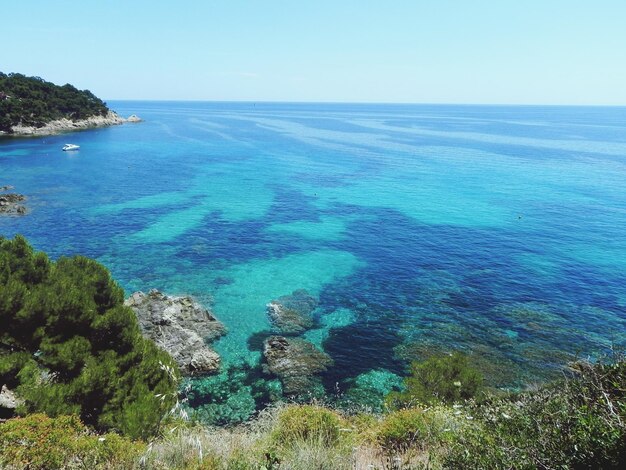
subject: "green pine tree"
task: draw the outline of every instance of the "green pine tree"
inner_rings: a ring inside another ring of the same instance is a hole
[[[175,401],[177,381],[176,368],[170,356],[142,337],[134,313],[123,305],[124,292],[112,279],[107,269],[93,260],[79,256],[51,261],[44,253],[35,253],[23,237],[17,235],[14,240],[0,239],[0,324],[4,326],[0,331],[0,383],[16,389],[19,396],[25,400],[21,413],[44,412],[49,415],[78,414],[83,422],[100,430],[115,430],[134,437],[146,437],[155,433],[163,416]]]

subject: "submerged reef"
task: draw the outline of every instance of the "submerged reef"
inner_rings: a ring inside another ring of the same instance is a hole
[[[22,215],[26,214],[26,207],[20,203],[24,201],[27,198],[23,195],[14,193],[7,193],[5,194],[0,194],[0,215]],[[14,188],[11,186],[0,186],[0,193],[8,191]]]
[[[153,289],[147,294],[140,292],[135,292],[125,301],[125,305],[131,307],[138,317],[140,327],[144,336],[152,340],[161,348],[168,352],[174,359],[178,365],[183,375],[202,375],[218,372],[220,364],[220,356],[206,343],[225,334],[227,330],[222,323],[214,317],[210,311],[203,307],[190,297],[171,297]]]
[[[338,405],[343,409],[364,411],[378,413],[382,413],[385,409],[385,398],[391,391],[400,391],[404,389],[403,379],[398,375],[385,369],[377,369],[364,373],[348,381],[349,387],[345,393],[340,398]]]
[[[270,403],[280,400],[282,396],[282,389],[281,384],[277,379],[269,380],[262,372],[261,368],[244,363],[226,365],[217,375],[186,379],[182,386],[183,396],[183,401],[194,418],[206,424],[213,425],[222,425],[238,423],[246,421],[256,412],[262,409]]]
[[[313,297],[304,289],[299,289],[288,295],[280,297],[267,304],[267,314],[272,326],[274,332],[287,335],[300,334],[309,329],[313,326],[313,321],[310,315],[317,306],[317,300]]]

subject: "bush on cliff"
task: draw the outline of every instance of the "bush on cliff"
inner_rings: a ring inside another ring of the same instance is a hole
[[[11,419],[0,425],[0,467],[4,468],[33,470],[40,469],[70,468],[83,469],[131,469],[135,467],[145,447],[141,442],[134,442],[112,433],[99,436],[92,433],[74,416],[60,416],[54,419],[42,414],[32,414],[24,418]]]
[[[466,425],[456,432],[445,458],[446,468],[505,468],[528,469],[540,468],[613,469],[623,468],[626,461],[626,361],[622,359],[609,364],[599,364],[579,363],[574,365],[576,377],[545,385],[537,391],[514,394],[510,396],[490,399],[480,404],[470,403],[458,411],[466,419]]]
[[[398,408],[439,403],[454,404],[475,397],[481,390],[483,386],[483,378],[481,373],[470,364],[468,356],[459,352],[455,352],[449,355],[434,356],[422,362],[412,362],[411,367],[411,375],[404,380],[405,390],[402,392],[393,392],[388,395],[388,402],[392,408]]]
[[[479,404],[471,400],[462,404],[407,408],[380,415],[364,414],[352,415],[318,405],[280,405],[264,410],[251,422],[234,427],[209,427],[179,423],[145,447],[106,434],[95,440],[74,418],[60,417],[53,420],[37,415],[0,424],[0,468],[3,464],[11,468],[56,468],[70,462],[80,468],[140,468],[144,470],[185,469],[284,469],[299,470],[320,469],[347,470],[357,468],[398,469],[537,469],[621,469],[626,459],[626,362],[622,359],[610,364],[578,365],[576,375],[531,391],[483,398]],[[131,459],[144,448],[142,459]],[[101,437],[111,441],[103,447]]]
[[[326,446],[331,446],[335,444],[339,441],[342,422],[339,414],[330,409],[315,405],[295,405],[282,409],[278,415],[278,421],[272,435],[274,441],[279,444],[284,445],[292,445],[296,442],[316,441]]]
[[[134,312],[123,305],[123,291],[112,279],[107,269],[95,261],[84,257],[62,258],[55,262],[49,260],[44,253],[35,253],[23,237],[17,236],[14,240],[0,239],[0,323],[3,327],[0,333],[0,382],[15,390],[24,403],[19,412],[44,412],[49,415],[77,414],[83,422],[100,430],[116,430],[133,437],[145,437],[156,432],[162,417],[175,400],[177,378],[171,373],[176,369],[169,355],[141,336]]]

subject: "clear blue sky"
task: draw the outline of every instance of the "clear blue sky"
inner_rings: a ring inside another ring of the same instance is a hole
[[[374,102],[572,104],[603,104],[626,105],[626,0],[331,0],[197,0],[81,0],[1,0],[0,5],[0,71],[36,75],[59,84],[71,83],[106,99],[145,99]]]

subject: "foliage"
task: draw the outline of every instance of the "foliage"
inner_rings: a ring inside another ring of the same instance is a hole
[[[136,443],[112,433],[100,436],[90,433],[76,416],[60,416],[56,418],[50,418],[42,414],[32,414],[27,417],[11,419],[0,425],[0,467],[37,469],[68,468],[110,469],[117,468],[122,469],[133,468],[145,446],[141,443]]]
[[[623,360],[611,365],[576,364],[576,376],[529,391],[451,405],[443,404],[417,408],[407,408],[380,415],[362,413],[349,416],[319,405],[281,405],[262,411],[254,421],[234,427],[223,428],[183,425],[166,431],[149,445],[140,462],[143,469],[329,469],[376,468],[380,469],[503,468],[527,469],[588,468],[618,469],[626,459],[626,364]],[[51,428],[41,427],[37,432],[44,448]],[[80,434],[81,425],[74,420],[65,426]],[[127,457],[120,445],[120,462]],[[53,435],[60,442],[69,442],[63,436]],[[53,458],[60,445],[44,458]],[[31,455],[45,455],[40,449]],[[84,454],[72,451],[77,458]],[[9,446],[14,450],[15,440]],[[0,443],[4,441],[0,430]],[[96,464],[84,468],[97,468]]]
[[[457,433],[446,460],[447,465],[454,468],[517,468],[522,469],[545,468],[606,469],[621,468],[626,459],[626,362],[622,361],[611,365],[599,365],[579,364],[575,367],[580,375],[574,380],[570,379],[549,385],[535,392],[516,394],[504,399],[496,399],[479,405],[475,403],[464,411],[470,419],[464,428]]]
[[[270,461],[279,464],[279,468],[308,469],[312,468],[325,469],[346,469],[353,468],[353,456],[357,439],[355,429],[346,418],[339,413],[327,407],[315,404],[302,405],[293,404],[278,409],[273,415],[274,419],[269,429],[269,438],[266,445],[268,450],[266,454],[270,457]]]
[[[91,116],[106,115],[109,110],[104,102],[87,90],[81,91],[69,84],[59,86],[37,77],[29,77],[16,73],[5,74],[0,71],[0,131],[11,132],[11,127],[20,124],[27,126],[41,127],[50,121],[65,118],[72,120],[80,120]]]
[[[149,445],[147,451],[141,458],[141,469],[217,469],[230,469],[234,470],[272,468],[261,446],[262,439],[261,435],[250,428],[210,428],[194,425],[183,425],[165,432],[162,437]]]
[[[315,405],[292,405],[281,410],[278,416],[277,423],[272,433],[272,437],[273,441],[281,445],[292,444],[296,442],[305,442],[310,441],[323,443],[326,446],[331,446],[337,443],[340,437],[341,419],[339,415],[330,409]]]
[[[404,451],[410,448],[419,448],[423,449],[446,441],[450,438],[451,434],[458,426],[449,408],[445,407],[427,408],[408,408],[392,412],[384,416],[382,421],[377,428],[376,441],[385,451]]]
[[[412,362],[411,367],[411,375],[404,380],[405,390],[402,392],[393,392],[388,395],[388,403],[392,408],[441,403],[453,404],[475,397],[482,390],[483,380],[482,374],[476,369],[470,365],[468,356],[459,352],[455,352],[449,355],[434,356],[423,362]]]
[[[383,449],[401,450],[406,448],[423,444],[425,438],[429,431],[429,421],[428,416],[422,409],[416,408],[411,408],[393,412],[386,416],[380,427],[377,435],[377,439]]]
[[[174,404],[177,377],[171,373],[175,367],[169,355],[141,336],[134,312],[123,305],[123,291],[111,278],[107,270],[95,261],[84,257],[62,258],[52,263],[44,253],[35,253],[23,237],[17,236],[13,241],[0,238],[0,323],[6,325],[0,333],[0,383],[15,389],[24,402],[20,412],[44,412],[49,415],[78,414],[83,422],[100,430],[115,430],[133,437],[146,437],[157,432],[162,415]]]

